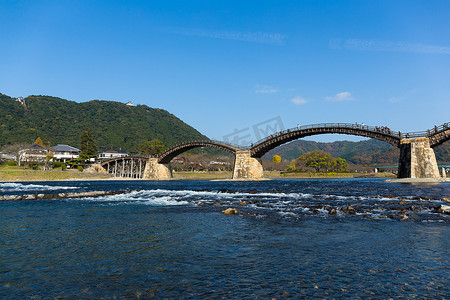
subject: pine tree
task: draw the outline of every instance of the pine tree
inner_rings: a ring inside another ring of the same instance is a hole
[[[157,139],[152,139],[154,140],[143,142],[140,146],[140,150],[141,154],[148,155],[157,155],[163,152],[164,152],[165,148],[164,144],[159,140]]]
[[[97,151],[96,142],[90,128],[86,126],[80,138],[81,150],[80,154],[80,158],[85,159],[96,158],[97,156]]]

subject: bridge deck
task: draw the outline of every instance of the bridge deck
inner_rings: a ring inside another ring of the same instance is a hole
[[[418,132],[403,133],[399,131],[394,131],[387,127],[371,126],[355,123],[322,123],[300,126],[280,131],[262,139],[249,146],[242,146],[234,145],[220,141],[210,140],[192,141],[176,145],[158,156],[158,163],[163,164],[167,164],[176,156],[184,152],[197,147],[211,147],[223,150],[235,155],[237,151],[244,150],[250,150],[252,157],[259,158],[272,149],[287,142],[307,136],[330,133],[335,134],[347,134],[373,138],[389,143],[398,147],[401,139],[408,138],[418,138],[425,137],[429,139],[431,147],[435,147],[449,140],[450,138],[450,123],[445,123],[430,130]],[[150,157],[136,156],[129,156],[127,157],[117,158],[106,161],[101,164],[107,171],[115,176],[120,177],[142,178],[147,161]]]

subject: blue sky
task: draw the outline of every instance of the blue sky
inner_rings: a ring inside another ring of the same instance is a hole
[[[404,132],[422,130],[450,121],[450,1],[169,1],[4,1],[0,2],[1,19],[0,24],[0,92],[15,97],[36,94],[49,95],[80,102],[98,99],[142,104],[167,110],[210,137],[221,140],[236,129],[241,130],[273,118],[280,118],[285,128],[324,122],[354,122],[391,127]],[[312,139],[327,141],[350,138],[344,136],[331,135]]]

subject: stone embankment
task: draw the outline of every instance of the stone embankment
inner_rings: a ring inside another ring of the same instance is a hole
[[[440,177],[442,178],[398,178],[388,179],[384,181],[389,182],[404,183],[411,184],[436,184],[442,182],[450,182],[450,178],[444,178]]]
[[[92,191],[90,192],[72,192],[68,193],[48,194],[36,194],[14,195],[0,195],[0,201],[20,201],[41,200],[54,200],[72,198],[100,197],[101,196],[113,195],[126,193],[126,191]]]

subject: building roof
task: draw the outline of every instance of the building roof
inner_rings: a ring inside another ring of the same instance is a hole
[[[129,153],[125,150],[112,148],[107,148],[109,149],[106,149],[98,152],[101,153],[118,153],[127,154]]]
[[[26,148],[21,149],[19,152],[20,153],[35,153],[33,154],[39,153],[43,153],[48,152],[48,149],[40,144],[34,143],[33,144]]]
[[[82,151],[78,149],[67,145],[58,144],[58,145],[51,147],[52,152],[53,151],[66,152],[78,152]]]
[[[47,150],[47,148],[46,147],[36,143],[34,143],[27,149],[40,150]]]

